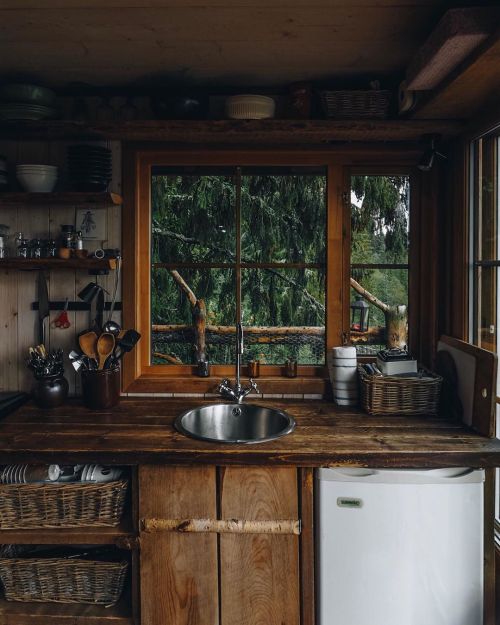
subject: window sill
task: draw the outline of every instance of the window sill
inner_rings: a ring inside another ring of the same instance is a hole
[[[205,378],[193,376],[186,377],[158,376],[141,376],[122,390],[126,393],[215,393],[221,378],[213,376]],[[293,378],[275,377],[260,377],[256,379],[260,394],[320,394],[326,397],[330,392],[330,384],[328,379],[322,378],[300,377]],[[244,385],[247,378],[243,378]]]

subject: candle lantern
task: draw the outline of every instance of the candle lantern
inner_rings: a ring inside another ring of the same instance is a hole
[[[357,295],[355,301],[351,305],[351,330],[362,332],[367,332],[369,327],[369,305],[361,295]]]

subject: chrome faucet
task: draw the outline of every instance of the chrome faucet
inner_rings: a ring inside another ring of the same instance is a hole
[[[243,399],[252,391],[259,392],[256,382],[252,379],[249,380],[250,383],[248,387],[243,388],[241,384],[240,374],[241,366],[241,357],[244,352],[244,342],[243,327],[240,321],[236,327],[236,376],[234,388],[230,385],[230,380],[226,378],[222,380],[218,387],[218,391],[222,396],[238,403],[242,403]]]

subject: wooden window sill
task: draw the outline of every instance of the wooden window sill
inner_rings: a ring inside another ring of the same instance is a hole
[[[192,377],[148,376],[144,375],[138,378],[122,390],[126,393],[215,393],[222,377],[212,376],[205,378],[193,376]],[[318,394],[325,395],[329,393],[329,380],[325,378],[299,377],[294,378],[270,377],[260,377],[256,379],[260,394]],[[243,378],[244,385],[247,378]]]

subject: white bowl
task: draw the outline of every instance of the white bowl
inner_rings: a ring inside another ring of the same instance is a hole
[[[352,384],[357,383],[357,367],[330,367],[329,369],[331,384],[337,384],[337,382],[352,383]]]
[[[351,406],[353,407],[358,406],[358,401],[353,399],[348,399],[334,398],[335,403],[340,406]]]
[[[356,358],[350,359],[352,358],[331,358],[330,361],[330,365],[334,367],[357,367],[357,360]]]
[[[358,388],[358,382],[342,382],[335,380],[332,383],[332,388],[334,393],[338,391],[342,392],[348,390],[357,390]]]
[[[57,182],[57,174],[39,172],[41,173],[28,173],[18,172],[17,178],[24,190],[28,192],[52,192]]]
[[[57,166],[39,165],[33,165],[27,164],[29,165],[16,165],[16,172],[25,172],[30,171],[38,172],[57,173],[58,169]]]
[[[346,390],[342,391],[335,391],[333,395],[334,395],[334,399],[357,399],[358,397],[358,391],[356,390],[349,391]]]
[[[356,348],[353,346],[338,346],[331,349],[330,353],[333,358],[340,358],[338,359],[350,358],[348,359],[356,358]]]
[[[275,111],[275,103],[274,99],[266,96],[246,94],[228,97],[225,102],[225,109],[227,117],[231,119],[262,119],[274,117]]]

